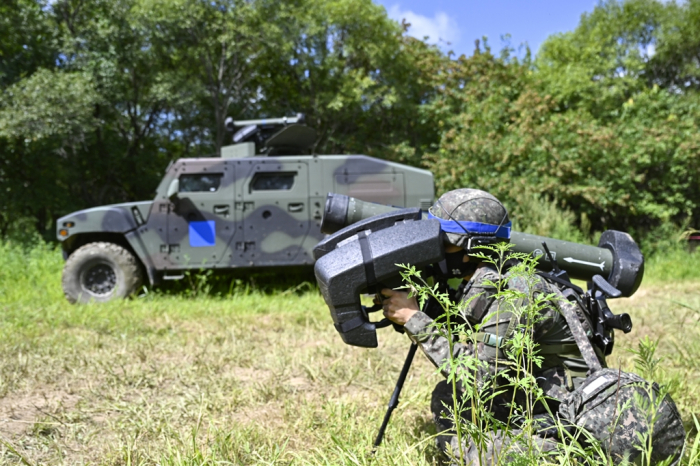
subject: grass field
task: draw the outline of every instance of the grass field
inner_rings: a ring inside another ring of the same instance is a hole
[[[61,254],[44,245],[25,250],[0,242],[0,464],[218,465],[223,464],[439,464],[428,407],[432,386],[441,379],[423,357],[416,358],[383,444],[373,461],[369,452],[409,345],[408,338],[388,329],[379,332],[379,349],[361,349],[344,345],[333,328],[327,310],[315,286],[253,286],[251,280],[235,280],[223,295],[204,293],[196,286],[186,294],[152,293],[130,300],[100,305],[71,306],[63,298],[60,288]],[[610,302],[614,312],[626,311],[633,317],[635,328],[629,335],[618,334],[617,347],[608,363],[631,371],[634,355],[629,352],[645,336],[659,340],[660,382],[668,384],[689,428],[694,414],[700,416],[700,274],[693,265],[697,257],[678,252],[669,257],[650,259],[646,281],[635,297]]]

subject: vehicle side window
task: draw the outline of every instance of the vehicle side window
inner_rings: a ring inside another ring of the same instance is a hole
[[[223,174],[208,174],[184,174],[179,177],[179,192],[215,192],[219,189],[223,175]]]
[[[269,172],[267,173],[263,172],[261,173],[256,173],[250,185],[250,191],[285,190],[290,190],[293,186],[295,177],[297,173],[295,172],[287,172],[283,173],[277,172]]]

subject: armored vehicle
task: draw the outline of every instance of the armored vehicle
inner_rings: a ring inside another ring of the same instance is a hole
[[[319,231],[327,192],[344,194],[366,201],[427,210],[433,201],[434,191],[432,174],[427,171],[362,155],[309,155],[317,139],[315,130],[301,123],[303,115],[294,117],[267,120],[227,121],[227,127],[232,130],[239,128],[233,136],[234,144],[222,148],[220,157],[178,159],[169,165],[157,189],[155,200],[102,206],[74,212],[57,220],[57,234],[66,260],[62,281],[65,296],[72,302],[105,301],[130,295],[145,283],[155,286],[163,280],[182,279],[186,270],[313,265],[312,249],[325,235]]]

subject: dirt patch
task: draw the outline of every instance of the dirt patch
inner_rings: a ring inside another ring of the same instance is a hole
[[[230,415],[230,420],[233,425],[238,424],[243,426],[253,424],[264,425],[268,430],[284,429],[284,412],[283,403],[276,401],[272,401],[267,403],[259,405],[253,408],[247,408],[238,410]]]
[[[287,384],[297,389],[301,389],[306,388],[309,386],[309,380],[304,377],[292,377],[286,381]]]
[[[268,370],[264,370],[252,368],[240,367],[233,367],[228,371],[231,376],[238,381],[244,383],[253,383],[266,381],[272,377],[272,373]]]
[[[74,408],[81,399],[80,395],[69,393],[60,389],[47,389],[36,392],[24,394],[12,393],[0,400],[0,432],[4,437],[13,438],[24,435],[32,430],[37,422],[42,421],[41,423],[62,425],[65,423],[64,414]]]

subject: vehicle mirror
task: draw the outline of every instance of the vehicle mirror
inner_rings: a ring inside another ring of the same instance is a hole
[[[176,178],[171,181],[167,191],[167,196],[170,200],[174,200],[178,198],[179,188],[179,180],[180,179]]]

